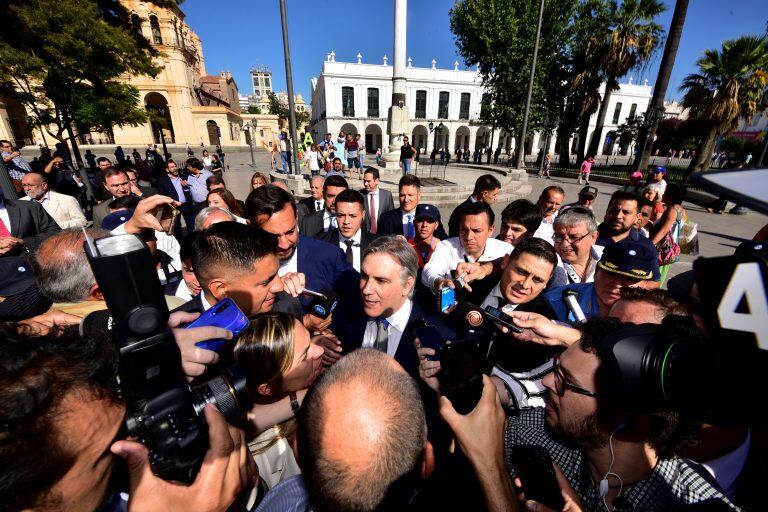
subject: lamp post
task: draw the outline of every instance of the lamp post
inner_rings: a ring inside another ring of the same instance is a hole
[[[436,127],[431,120],[428,125],[429,131],[430,133],[434,132],[438,135],[441,135],[444,129],[445,129],[445,125],[441,121]],[[430,176],[431,178],[433,161],[430,157]],[[437,148],[433,137],[433,150]]]
[[[286,9],[286,0],[279,0],[280,8],[282,31],[282,37],[286,75],[286,82],[288,98],[289,114],[289,132],[291,139],[290,149],[291,149],[294,166],[294,174],[301,174],[298,156],[298,143],[296,133],[295,106],[293,86],[292,71]]]
[[[243,126],[243,130],[244,129],[248,135],[248,142],[250,149],[251,159],[252,163],[251,164],[252,168],[255,168],[255,161],[253,149],[253,133],[252,128],[253,128],[251,123],[246,122]]]
[[[535,73],[541,29],[544,9],[544,0],[540,0],[536,34],[531,66],[527,96],[525,105],[523,122],[521,130],[519,149],[517,155],[516,168],[525,168],[525,140],[528,122]]]

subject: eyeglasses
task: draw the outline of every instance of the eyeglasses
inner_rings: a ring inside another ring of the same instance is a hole
[[[553,357],[553,366],[555,389],[558,395],[559,396],[563,396],[566,389],[568,389],[578,394],[591,397],[597,397],[598,394],[580,387],[568,381],[562,368],[560,361],[560,354],[558,354]]]
[[[573,238],[560,235],[553,235],[553,241],[557,243],[561,243],[565,241],[572,245],[576,244],[591,234],[590,232],[589,232],[579,237]]]

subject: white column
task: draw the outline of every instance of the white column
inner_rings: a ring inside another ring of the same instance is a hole
[[[407,22],[407,0],[395,0],[394,25],[393,71],[393,89],[391,106],[389,110],[388,121],[389,149],[385,157],[386,169],[393,170],[399,169],[399,151],[402,141],[402,134],[409,133],[410,123],[410,111],[406,103],[406,44]]]
[[[407,0],[395,0],[394,33],[393,68],[393,106],[396,101],[396,96],[402,95],[402,101],[405,102],[406,86],[406,81],[405,77],[406,69],[406,48],[407,26]]]
[[[468,148],[471,153],[473,153],[475,149],[476,139],[476,138],[478,127],[470,127],[469,144],[469,148]]]

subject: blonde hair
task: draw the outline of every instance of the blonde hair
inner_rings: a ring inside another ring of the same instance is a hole
[[[255,172],[252,176],[249,183],[250,189],[252,192],[254,190],[253,183],[254,179],[258,177],[262,182],[263,180],[263,185],[267,185],[271,182],[268,176],[261,172]]]
[[[654,197],[651,201],[655,203],[661,201],[661,197],[660,196],[659,191],[656,187],[646,186],[642,191],[642,196],[645,197],[645,194],[649,191],[655,192],[654,193]]]

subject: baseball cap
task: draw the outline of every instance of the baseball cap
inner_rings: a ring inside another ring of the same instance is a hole
[[[426,217],[434,221],[441,221],[441,218],[439,210],[436,206],[428,204],[420,204],[416,207],[414,219]]]
[[[590,186],[586,186],[580,190],[579,195],[580,196],[592,196],[592,199],[596,197],[598,193],[598,189],[596,187]]]
[[[667,290],[670,298],[681,304],[693,304],[693,299],[691,294],[695,279],[695,275],[693,270],[688,270],[677,275],[671,278],[667,281]]]
[[[6,257],[0,259],[0,297],[8,297],[16,294],[26,289],[30,284],[35,282],[35,276],[26,258],[24,257]]]
[[[643,175],[641,170],[636,170],[631,173],[630,178],[637,179],[641,179]]]
[[[768,241],[745,241],[738,245],[734,252],[734,255],[757,254],[768,255]]]
[[[111,231],[121,225],[128,221],[133,215],[134,211],[129,209],[125,209],[114,212],[106,216],[102,221],[102,229],[109,231]]]
[[[623,240],[606,246],[599,262],[598,267],[607,272],[628,277],[639,280],[649,280],[653,279],[653,268],[658,256],[652,245],[648,244],[644,244],[639,241],[625,239]]]
[[[653,173],[656,174],[656,173],[667,174],[667,168],[664,166],[654,166]]]

